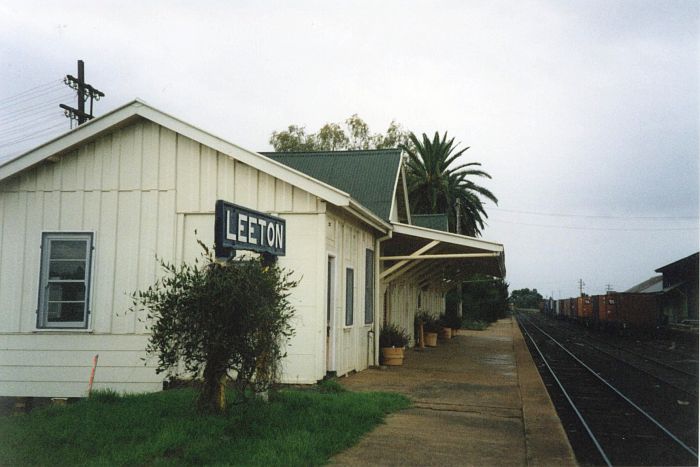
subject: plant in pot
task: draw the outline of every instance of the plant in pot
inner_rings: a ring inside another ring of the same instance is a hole
[[[453,310],[451,313],[449,309],[445,315],[446,325],[452,329],[452,337],[456,336],[457,332],[461,327],[462,323],[462,319],[460,315],[458,310]]]
[[[409,342],[409,337],[406,331],[393,324],[384,324],[380,330],[379,343],[381,349],[382,361],[383,365],[398,366],[403,364],[404,354],[404,349]]]
[[[452,327],[451,327],[448,319],[444,313],[438,319],[438,323],[441,328],[439,334],[440,337],[444,339],[452,339]]]
[[[438,323],[436,318],[426,312],[420,312],[416,315],[415,320],[418,327],[422,323],[424,334],[424,345],[430,347],[437,347],[437,338],[438,334],[442,328]]]

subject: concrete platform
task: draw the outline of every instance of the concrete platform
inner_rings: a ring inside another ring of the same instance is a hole
[[[448,341],[440,341],[439,346],[422,351],[408,350],[403,367],[390,367],[386,370],[372,369],[338,380],[349,389],[359,391],[392,391],[404,394],[413,401],[413,408],[390,415],[385,423],[367,435],[355,446],[331,459],[331,463],[338,465],[379,465],[570,466],[577,465],[570,445],[516,323],[510,318],[496,322],[485,331],[460,331],[459,335]]]

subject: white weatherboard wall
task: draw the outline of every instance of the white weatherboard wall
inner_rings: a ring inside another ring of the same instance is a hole
[[[327,272],[326,262],[329,255],[335,258],[334,299],[331,336],[332,356],[328,370],[343,375],[353,371],[360,371],[375,363],[374,340],[368,332],[375,329],[375,324],[382,315],[377,313],[375,304],[374,318],[371,323],[365,323],[365,307],[366,249],[374,250],[374,235],[353,219],[343,215],[335,210],[326,217],[326,252],[324,260],[324,268]],[[348,267],[353,270],[354,283],[353,298],[353,325],[346,326],[346,276]],[[376,266],[377,256],[375,253],[375,263],[372,267]],[[323,320],[325,332],[325,314]]]
[[[444,295],[441,291],[433,289],[428,289],[422,290],[416,282],[412,281],[399,281],[390,282],[386,288],[386,317],[388,323],[395,324],[401,328],[405,329],[411,337],[411,346],[415,345],[416,339],[414,325],[414,318],[417,312],[421,311],[425,311],[436,317],[445,312],[445,302]],[[420,308],[418,298],[419,294],[421,295]]]
[[[134,392],[160,390],[163,376],[156,375],[153,360],[144,365],[147,332],[140,316],[128,312],[130,293],[153,283],[159,273],[154,255],[171,262],[193,259],[198,252],[193,232],[206,243],[213,243],[214,206],[217,198],[286,218],[288,228],[288,255],[280,261],[303,279],[291,298],[297,309],[297,333],[288,350],[284,380],[292,382],[313,382],[325,375],[325,298],[323,284],[325,280],[325,204],[319,198],[150,121],[140,120],[84,145],[52,162],[46,161],[0,183],[0,396],[34,396],[53,397],[85,395],[93,355],[100,354],[94,387]],[[94,231],[93,268],[89,330],[36,330],[41,234],[46,231]]]

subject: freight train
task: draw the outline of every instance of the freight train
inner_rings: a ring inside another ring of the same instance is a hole
[[[609,292],[605,295],[585,296],[555,300],[551,299],[543,300],[540,308],[542,312],[550,316],[579,322],[587,326],[605,329],[622,330],[631,328],[640,329],[653,329],[661,323],[661,309],[658,297],[654,294]]]

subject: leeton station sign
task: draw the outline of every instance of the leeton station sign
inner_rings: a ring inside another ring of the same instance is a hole
[[[247,250],[277,256],[284,256],[286,251],[286,223],[283,219],[220,200],[217,200],[215,210],[215,234],[216,256],[221,257],[230,256],[232,250]]]

